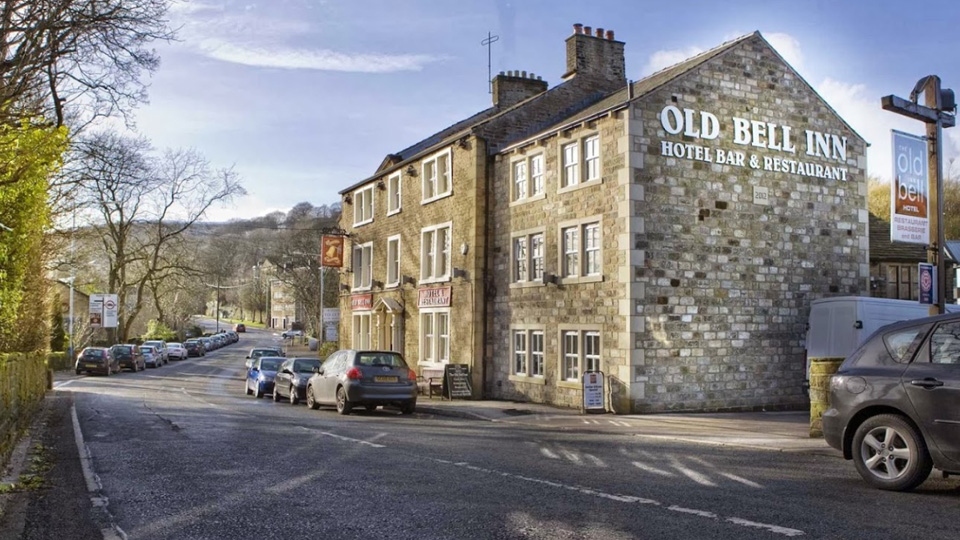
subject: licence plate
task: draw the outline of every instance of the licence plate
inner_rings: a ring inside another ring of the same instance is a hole
[[[395,383],[399,381],[397,376],[374,376],[374,382],[385,383]]]
[[[93,363],[86,363],[85,362],[84,367],[89,368],[96,368],[100,367],[99,364]]]

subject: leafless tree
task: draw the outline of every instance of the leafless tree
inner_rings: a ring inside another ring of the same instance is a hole
[[[125,341],[127,330],[144,307],[149,291],[162,291],[161,283],[188,270],[181,257],[171,256],[184,248],[181,244],[187,231],[206,215],[211,206],[245,193],[233,170],[213,170],[205,159],[194,151],[166,151],[156,158],[146,142],[101,132],[77,144],[76,168],[66,173],[75,176],[80,201],[86,211],[82,214],[87,225],[95,231],[107,260],[107,292],[118,293],[120,306],[128,306],[121,318],[118,336]]]
[[[96,118],[119,114],[129,121],[129,112],[146,98],[145,86],[141,78],[144,72],[154,71],[159,65],[159,57],[149,46],[155,42],[174,39],[174,33],[168,26],[166,15],[171,0],[5,0],[0,6],[0,109],[1,121],[10,122],[26,116],[42,115],[57,125],[70,125],[75,133]]]

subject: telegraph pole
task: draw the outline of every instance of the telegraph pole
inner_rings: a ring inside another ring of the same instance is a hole
[[[941,79],[935,75],[929,75],[919,80],[912,92],[909,100],[892,95],[881,97],[882,108],[925,123],[927,140],[929,177],[927,189],[929,194],[929,207],[935,207],[935,211],[930,219],[928,262],[935,265],[937,272],[936,286],[937,296],[935,305],[931,305],[930,315],[945,313],[946,287],[945,248],[945,236],[943,224],[942,157],[942,129],[956,126],[955,110],[956,104],[954,90],[941,88]],[[918,94],[924,92],[924,105],[917,104]]]

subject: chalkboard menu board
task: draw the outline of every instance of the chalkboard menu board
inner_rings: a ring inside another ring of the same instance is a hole
[[[448,364],[444,366],[444,376],[442,386],[442,396],[450,398],[468,398],[472,397],[472,385],[469,370],[469,366],[465,364]]]

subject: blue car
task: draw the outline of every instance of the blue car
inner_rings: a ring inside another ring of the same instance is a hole
[[[258,398],[262,398],[266,394],[272,394],[274,390],[274,383],[277,372],[286,358],[277,356],[263,356],[256,359],[248,370],[245,382],[246,395],[254,395]]]

